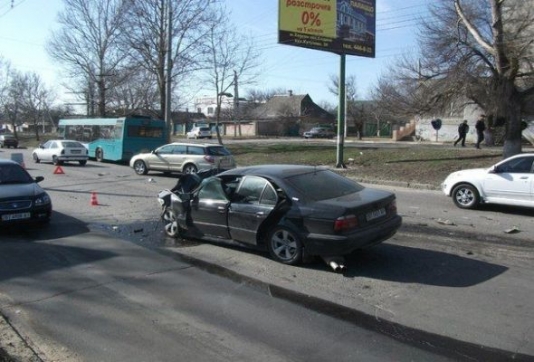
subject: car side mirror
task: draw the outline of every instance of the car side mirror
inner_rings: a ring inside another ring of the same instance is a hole
[[[490,169],[490,173],[499,173],[503,171],[497,166],[493,166],[491,170]]]

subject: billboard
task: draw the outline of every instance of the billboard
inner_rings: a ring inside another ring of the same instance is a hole
[[[376,2],[376,0],[279,0],[279,43],[284,44],[333,52],[340,54],[346,54],[370,57],[375,57]]]

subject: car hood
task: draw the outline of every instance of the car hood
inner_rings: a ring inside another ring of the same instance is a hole
[[[486,174],[490,170],[487,168],[479,168],[475,169],[470,169],[462,170],[451,173],[448,177],[449,178],[462,178],[471,179],[479,177]]]
[[[36,183],[30,183],[28,184],[10,184],[0,185],[0,199],[6,199],[23,198],[32,197],[40,194],[45,191]]]

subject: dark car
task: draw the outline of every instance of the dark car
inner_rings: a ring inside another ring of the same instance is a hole
[[[0,134],[0,148],[5,148],[3,147],[12,148],[10,147],[17,148],[18,146],[18,139],[12,134]]]
[[[336,135],[333,129],[329,127],[313,127],[312,129],[306,132],[304,132],[303,137],[307,139],[312,138],[332,138]]]
[[[232,240],[242,243],[265,247],[273,258],[281,263],[293,265],[300,263],[307,256],[333,257],[346,255],[355,250],[379,243],[394,235],[403,221],[397,213],[395,193],[369,188],[325,168],[299,165],[263,165],[233,169],[204,179],[192,192],[183,194],[180,202],[175,202],[163,212],[166,233],[170,236],[192,237],[208,240]]]
[[[29,222],[47,223],[50,219],[52,212],[52,204],[49,195],[37,184],[45,179],[41,175],[34,179],[21,165],[14,161],[5,159],[0,159],[0,228],[5,225]]]

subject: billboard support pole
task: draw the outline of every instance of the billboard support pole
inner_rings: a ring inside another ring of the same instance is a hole
[[[338,115],[337,130],[337,157],[336,168],[347,168],[343,161],[343,153],[345,133],[345,54],[341,52],[340,56],[340,60],[339,89]]]

